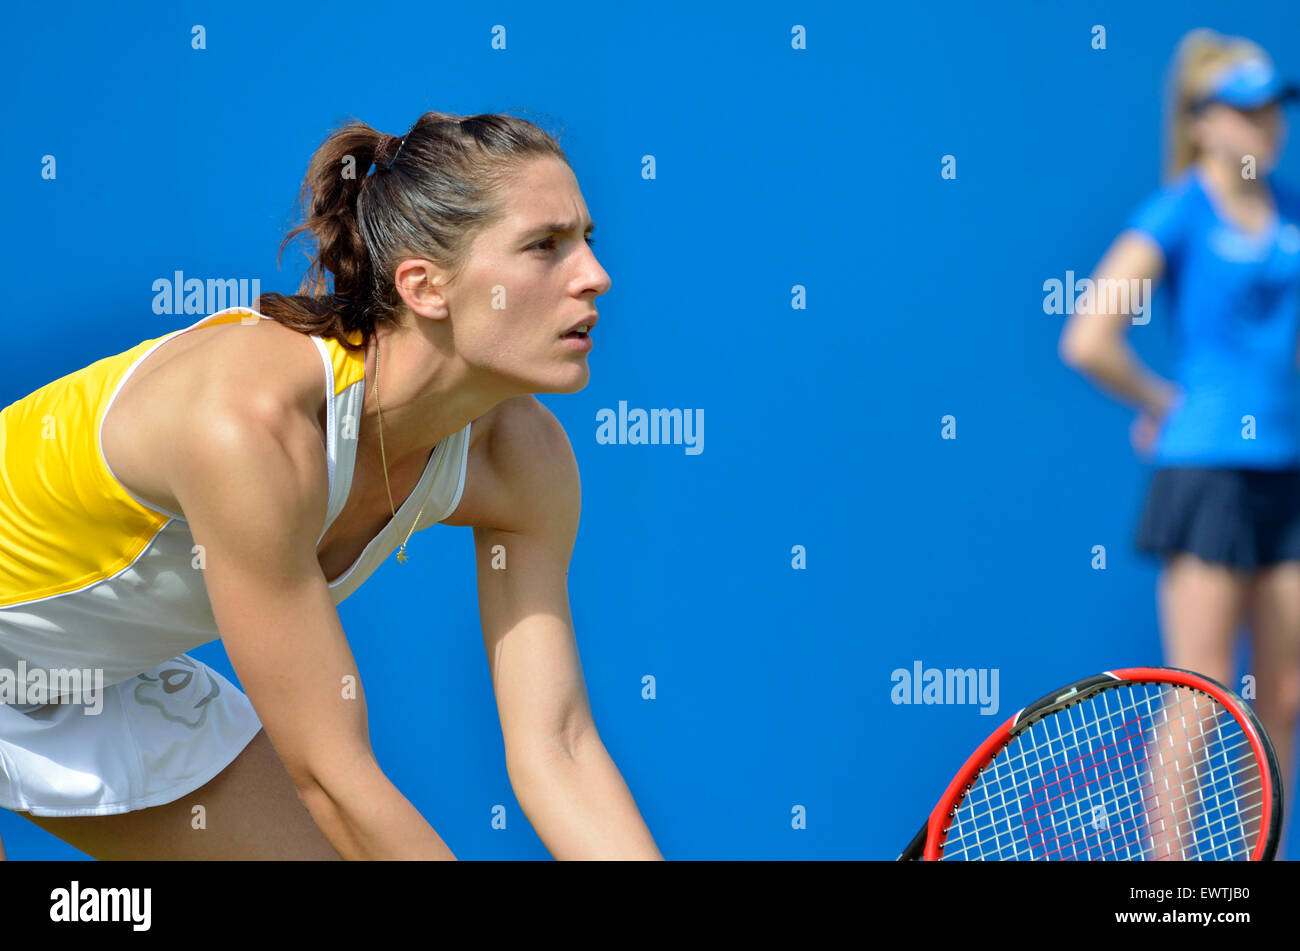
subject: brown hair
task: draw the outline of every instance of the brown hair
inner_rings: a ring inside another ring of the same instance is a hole
[[[504,114],[465,116],[426,111],[402,140],[354,119],[335,129],[312,155],[297,200],[303,223],[287,233],[276,258],[293,239],[308,232],[317,249],[296,295],[262,294],[258,303],[263,314],[299,332],[336,338],[349,350],[363,350],[378,323],[396,322],[401,303],[394,284],[395,268],[407,257],[424,257],[450,272],[452,281],[465,264],[475,233],[497,221],[502,213],[501,190],[521,164],[530,159],[551,156],[570,164],[553,136],[528,120]],[[326,274],[333,275],[333,290],[328,292]],[[360,331],[359,344],[346,339]]]
[[[1229,67],[1251,58],[1271,62],[1263,49],[1251,40],[1242,37],[1226,36],[1206,27],[1189,31],[1181,40],[1175,53],[1168,81],[1167,106],[1167,146],[1165,164],[1165,181],[1171,180],[1200,158],[1199,150],[1191,135],[1194,108],[1209,91],[1217,78]]]

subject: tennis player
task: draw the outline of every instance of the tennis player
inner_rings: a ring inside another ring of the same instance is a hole
[[[1266,52],[1249,40],[1196,29],[1180,42],[1170,79],[1170,134],[1165,185],[1141,204],[1098,265],[1093,281],[1146,279],[1167,286],[1165,312],[1179,352],[1176,384],[1157,378],[1140,365],[1123,339],[1132,317],[1108,307],[1071,317],[1061,337],[1061,354],[1068,363],[1141,411],[1132,429],[1133,446],[1156,463],[1137,537],[1138,549],[1163,559],[1158,587],[1162,635],[1168,664],[1203,673],[1250,696],[1277,752],[1285,787],[1295,768],[1294,738],[1300,707],[1300,370],[1297,365],[1300,330],[1300,197],[1273,173],[1284,139],[1281,103],[1297,93],[1280,81]],[[1235,680],[1234,641],[1244,620],[1252,634],[1254,695]]]
[[[552,855],[562,859],[662,858],[592,720],[572,627],[566,580],[580,509],[579,473],[565,431],[533,393],[574,393],[587,385],[597,298],[611,283],[588,244],[592,224],[568,161],[553,137],[521,118],[492,114],[465,117],[429,112],[401,139],[353,121],[334,131],[312,157],[300,196],[305,219],[284,241],[309,231],[317,252],[298,296],[265,295],[257,308],[226,309],[50,383],[0,411],[0,672],[36,685],[71,682],[71,670],[102,671],[102,691],[89,682],[0,705],[0,803],[97,859],[451,859],[450,848],[385,775],[370,748],[364,691],[336,609],[394,551],[401,561],[411,534],[436,523],[473,527],[482,631],[500,717],[506,765],[518,802]],[[220,637],[247,694],[185,651]]]

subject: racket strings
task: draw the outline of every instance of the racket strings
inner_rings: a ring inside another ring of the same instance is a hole
[[[1191,767],[1193,774],[1189,785],[1190,793],[1186,797],[1173,795],[1169,775],[1180,776],[1180,762],[1165,763],[1163,748],[1158,748],[1161,770],[1157,777],[1165,780],[1164,794],[1166,802],[1172,805],[1194,794],[1200,803],[1202,816],[1212,820],[1207,829],[1211,855],[1216,831],[1221,832],[1225,840],[1240,840],[1246,854],[1238,857],[1249,856],[1250,845],[1246,840],[1248,830],[1242,821],[1230,826],[1228,820],[1228,810],[1248,793],[1253,800],[1255,792],[1262,792],[1262,778],[1256,766],[1253,777],[1247,771],[1256,764],[1248,739],[1238,730],[1241,740],[1236,746],[1247,746],[1245,755],[1237,759],[1247,760],[1246,764],[1224,761],[1221,769],[1230,772],[1235,765],[1238,771],[1239,788],[1233,788],[1234,797],[1225,804],[1222,791],[1224,785],[1216,781],[1212,768],[1220,761],[1206,757],[1206,763],[1210,766],[1211,776],[1203,777],[1197,775],[1198,762],[1192,757]],[[1176,821],[1172,830],[1167,828],[1165,816],[1157,819],[1159,826],[1153,830],[1167,842],[1173,834],[1173,841],[1181,842],[1181,831]],[[1224,724],[1215,711],[1215,727],[1221,751],[1227,747],[1221,731]],[[1189,816],[1188,831],[1192,833],[1195,852],[1198,858],[1203,846],[1194,839],[1199,825],[1191,822]],[[1230,720],[1231,727],[1237,727],[1235,720]],[[1207,806],[1207,798],[1212,802],[1214,806]],[[1185,851],[1177,857],[1187,858]],[[1187,727],[1185,716],[1181,726]],[[1262,808],[1262,795],[1258,802]],[[1210,703],[1218,707],[1211,698]]]
[[[1131,720],[1124,723],[1117,733],[1117,742],[1099,743],[1087,752],[1094,760],[1106,755],[1108,749],[1114,750],[1122,745],[1130,748],[1123,751],[1134,753],[1133,761],[1141,763],[1141,748],[1131,749],[1133,737],[1133,725]],[[1029,820],[1025,824],[1031,840],[1042,830],[1034,828],[1035,824],[1040,824],[1045,814],[1052,814],[1053,799],[1065,797],[1048,795],[1030,805],[1035,806]],[[1103,858],[1122,852],[1131,856],[1134,850],[1132,843],[1124,843],[1121,836],[1116,834],[1107,835],[1098,833],[1092,844],[1099,846],[1118,844],[1124,848],[1101,849],[1101,854],[1090,856]],[[1038,785],[1050,789],[1054,787],[1068,792],[1070,784],[1075,781],[1075,776],[1067,772],[1064,780],[1059,765],[1044,772]],[[1067,809],[1060,815],[1052,816],[1054,825],[1060,825],[1063,819],[1068,831],[1072,819],[1081,830],[1087,825],[1087,817],[1081,807],[1072,817]],[[1135,818],[1131,793],[1133,784],[1129,782],[1125,785],[1130,794],[1126,801],[1116,802],[1116,809],[1120,814],[1119,819],[1126,818],[1123,814],[1127,805],[1129,814],[1127,818],[1131,821]],[[1068,839],[1063,843],[1058,843],[1056,848],[1046,848],[1042,857],[1049,858],[1070,858],[1072,854],[1067,854]],[[1116,790],[1113,783],[1109,788],[1100,782],[1106,775],[1098,772],[1093,784],[1104,795],[1108,791],[1113,795]],[[1106,815],[1100,823],[1093,813],[1093,824],[1095,830],[1114,828]],[[1077,740],[1079,729],[1075,727],[1068,735],[1062,734],[1051,738],[1057,741],[1063,737]],[[1041,754],[1043,744],[1037,740],[1042,738],[1031,735],[1035,742],[1031,745],[1036,754]],[[1145,794],[1151,787],[1151,783],[1139,784],[1138,789]],[[1107,719],[1113,720],[1115,711],[1107,710],[1110,715]],[[1046,836],[1039,834],[1037,839],[1044,840]],[[1079,774],[1082,770],[1074,770],[1072,774]],[[1123,771],[1112,769],[1112,774]],[[1179,799],[1187,798],[1179,795]]]
[[[1102,801],[1111,801],[1122,815],[1126,808],[1129,814],[1125,817],[1131,822],[1136,821],[1134,791],[1139,794],[1141,802],[1149,802],[1155,793],[1155,783],[1147,781],[1151,776],[1151,772],[1144,773],[1144,779],[1136,785],[1125,776],[1125,769],[1118,767],[1106,773],[1098,773],[1092,779]],[[1165,802],[1174,807],[1183,808],[1192,800],[1198,786],[1194,783],[1190,788],[1185,788],[1175,794],[1167,786],[1162,795]],[[1253,762],[1253,754],[1243,734],[1241,742],[1230,747],[1225,745],[1222,752],[1229,754],[1244,747],[1245,753],[1236,759],[1225,760],[1228,766],[1239,766],[1244,759]],[[1217,820],[1221,823],[1226,820],[1223,801],[1217,801],[1209,808],[1202,801],[1202,812],[1208,818],[1214,818],[1214,813],[1218,813]],[[1035,818],[1041,818],[1044,811],[1043,806],[1050,807],[1054,798],[1064,798],[1067,791],[1063,789],[1054,796],[1048,796],[1045,802],[1038,802]],[[1141,764],[1142,746],[1133,751],[1135,765]],[[1117,836],[1098,838],[1098,844],[1104,844]],[[1066,856],[1053,854],[1054,850],[1048,850],[1047,858],[1061,858]],[[1078,814],[1077,819],[1082,826],[1088,819]],[[1076,770],[1069,778],[1082,774],[1083,770]],[[1104,781],[1113,777],[1112,782],[1107,786]],[[1161,818],[1161,829],[1165,831],[1164,820]],[[1193,779],[1195,780],[1195,765],[1193,761]],[[1126,740],[1132,741],[1132,736],[1126,736]],[[1063,786],[1064,782],[1052,784]],[[1164,751],[1158,750],[1162,758]]]
[[[991,822],[984,826],[964,825],[956,832],[952,832],[953,826],[944,831],[950,833],[945,849],[947,855],[952,858],[973,857],[954,855],[954,844],[961,838],[973,839],[977,842],[997,835],[996,825]],[[1233,816],[1243,818],[1255,813],[1262,813],[1262,797],[1251,805],[1226,807],[1219,802],[1210,813],[1217,813],[1217,821],[1225,821]],[[1121,819],[1126,819],[1131,823],[1136,822],[1138,817],[1133,808],[1132,796],[1124,800],[1116,800]],[[1120,841],[1121,837],[1118,833],[1097,840],[1095,844],[1104,845]],[[1026,848],[1008,855],[998,855],[997,858],[1022,858],[1030,854],[1030,850]],[[1192,797],[1182,796],[1170,801],[1180,805],[1190,801]],[[1080,814],[1076,817],[1082,826],[1089,818]],[[1003,799],[1002,806],[1006,809],[1005,788],[999,791]],[[1103,796],[1107,793],[1116,793],[1116,788],[1100,790]],[[1152,786],[1139,787],[1140,791],[1150,790]],[[1118,846],[1111,852],[1116,855],[1121,850]],[[1125,850],[1131,855],[1134,849],[1130,847]],[[1162,823],[1160,831],[1168,835]],[[1139,802],[1145,802],[1145,797],[1139,797]],[[1059,856],[1046,855],[1050,858]]]
[[[982,769],[952,813],[941,857],[949,859],[1249,858],[1263,822],[1263,779],[1248,738],[1232,713],[1203,691],[1160,684],[1125,684],[1109,687],[1036,722],[1015,737]]]
[[[1134,733],[1131,718],[1118,733],[1116,742],[1095,744],[1088,752],[1095,760],[1099,754],[1104,755],[1107,749],[1115,749],[1122,745],[1131,747]],[[1067,772],[1062,780],[1061,771],[1058,764],[1041,773],[1039,785],[1043,787],[1057,787],[1068,791],[1068,786],[1076,780]],[[1041,820],[1044,812],[1052,808],[1052,799],[1061,797],[1045,796],[1046,801],[1037,803],[1030,819],[1036,821]],[[1034,755],[1041,756],[1043,745],[1041,728],[1036,734],[1031,734],[1028,739],[1034,742],[1024,744],[1027,750],[1032,750]],[[1077,741],[1080,729],[1076,727],[1066,733],[1062,732],[1050,738],[1054,741],[1059,741],[1063,739]],[[1095,843],[1107,844],[1120,838],[1116,835],[1100,835],[1095,838]],[[1005,770],[1001,769],[1001,764],[994,764],[996,772],[1000,773],[1003,787],[1002,800],[1006,803],[1005,789],[1006,781]],[[1081,807],[1073,818],[1080,827],[1086,825],[1087,817]],[[1095,780],[1094,784],[1103,794],[1108,790],[1113,794],[1115,790],[1114,784],[1107,788]],[[1132,814],[1132,795],[1127,803],[1119,803],[1119,812],[1124,813],[1123,805],[1129,805],[1130,819],[1136,818]],[[1057,825],[1063,818],[1068,828],[1071,818],[1067,809],[1062,816],[1055,817]],[[1100,828],[1111,828],[1110,821],[1097,822],[1095,812],[1093,826]],[[1045,857],[1057,857],[1053,852],[1064,852],[1065,848],[1047,849]],[[1031,839],[1038,830],[1033,828],[1034,822],[1025,822]],[[1113,720],[1116,712],[1108,709],[1108,720]],[[1093,780],[1104,778],[1104,774],[1099,774]],[[1131,845],[1126,851],[1132,853]],[[980,830],[976,827],[974,831],[978,834]],[[1113,769],[1111,773],[1122,772]],[[1076,775],[1081,770],[1073,770]],[[1125,752],[1135,752],[1130,749]],[[1135,759],[1140,758],[1140,752]],[[1076,715],[1071,711],[1070,716]],[[1131,791],[1132,784],[1128,784]]]
[[[1134,784],[1124,781],[1103,785],[1099,781],[1096,788],[1101,800],[1114,803],[1113,812],[1119,813],[1119,818],[1132,823],[1137,821],[1136,807],[1149,800],[1149,796],[1156,788],[1150,783]],[[1082,802],[1078,800],[1075,820],[1082,826],[1091,821],[1101,829],[1110,828],[1112,815],[1099,816],[1095,813],[1088,816],[1082,815]],[[1166,796],[1165,801],[1179,808],[1194,800],[1191,795],[1182,794],[1177,796]],[[1226,817],[1225,805],[1218,801],[1211,809],[1203,809],[1208,817],[1217,812],[1220,822]],[[1117,834],[1096,840],[1099,845],[1118,839]],[[1035,818],[1041,818],[1043,803],[1036,803]],[[1239,759],[1253,759],[1253,753],[1249,752]],[[1121,777],[1123,772],[1116,770],[1111,773]],[[1047,858],[1060,857],[1048,853]]]

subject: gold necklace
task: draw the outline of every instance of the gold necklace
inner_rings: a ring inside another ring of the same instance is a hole
[[[379,415],[379,428],[381,447],[381,456],[386,486],[390,503],[390,508],[394,523],[396,519],[396,514],[391,493],[387,470],[386,455],[384,451],[382,412],[380,407],[378,386],[379,378],[379,341],[377,331],[375,335],[376,358],[375,362],[376,370],[374,392],[377,411]],[[411,528],[397,553],[399,563],[405,563],[409,557],[405,554],[406,545],[414,531],[423,512],[423,503]]]

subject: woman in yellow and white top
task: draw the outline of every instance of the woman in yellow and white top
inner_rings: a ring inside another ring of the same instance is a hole
[[[449,848],[382,772],[369,746],[364,692],[335,608],[416,531],[437,522],[474,527],[481,620],[513,788],[544,843],[556,858],[662,858],[591,720],[565,586],[581,503],[577,467],[566,434],[532,393],[574,393],[588,382],[594,302],[611,284],[589,248],[587,211],[568,161],[549,134],[514,116],[424,114],[402,140],[353,121],[332,133],[312,157],[302,193],[305,221],[284,240],[309,231],[319,249],[298,296],[265,295],[255,308],[229,308],[58,379],[0,410],[0,804],[98,858],[454,858]],[[185,652],[220,637],[247,694]]]

